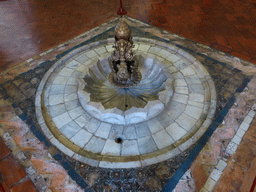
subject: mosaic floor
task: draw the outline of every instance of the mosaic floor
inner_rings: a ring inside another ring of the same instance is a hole
[[[113,190],[134,191],[179,191],[183,181],[192,182],[188,191],[197,191],[191,175],[192,165],[198,154],[208,150],[208,155],[216,152],[207,142],[210,137],[215,138],[215,133],[228,124],[232,124],[232,120],[228,119],[228,115],[238,105],[242,105],[237,101],[245,102],[248,107],[239,111],[236,127],[229,132],[229,137],[223,139],[224,152],[232,156],[253,119],[255,113],[251,107],[255,101],[255,90],[247,91],[255,81],[253,75],[256,71],[253,65],[244,66],[239,59],[194,42],[158,29],[128,17],[127,22],[132,28],[137,54],[146,58],[150,57],[153,64],[156,60],[168,75],[168,80],[165,87],[173,86],[173,93],[169,94],[168,89],[159,93],[160,103],[147,103],[154,108],[148,107],[146,111],[140,111],[141,119],[125,119],[128,115],[122,114],[117,110],[108,112],[124,119],[111,124],[105,120],[104,116],[87,109],[88,105],[97,109],[103,108],[94,104],[87,96],[82,105],[78,93],[79,87],[77,79],[87,74],[89,68],[95,65],[93,61],[106,58],[108,54],[112,51],[111,47],[114,27],[117,23],[117,19],[83,34],[68,42],[41,54],[35,59],[28,60],[26,64],[18,66],[15,70],[11,70],[4,74],[5,80],[1,85],[1,93],[6,102],[11,104],[19,118],[23,120],[26,127],[22,132],[1,129],[1,133],[11,149],[18,143],[19,149],[16,154],[23,154],[25,160],[21,163],[25,168],[29,176],[39,191],[60,190],[53,187],[55,175],[50,178],[41,169],[40,163],[44,163],[46,171],[52,162],[57,165],[62,164],[60,170],[66,173],[63,181],[70,181],[65,186],[66,190],[75,186],[77,190],[96,191],[109,191]],[[212,191],[228,161],[226,156],[217,159],[215,163],[205,167],[208,171],[208,175],[200,189],[207,191]],[[29,147],[43,149],[33,153],[26,151]],[[114,141],[118,136],[124,141],[120,144]],[[29,144],[29,141],[39,139],[42,143],[34,141]],[[240,99],[245,93],[246,97]]]

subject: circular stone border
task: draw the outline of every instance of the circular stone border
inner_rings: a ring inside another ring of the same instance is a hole
[[[160,147],[156,151],[139,155],[129,156],[114,156],[114,155],[94,153],[83,148],[66,138],[57,127],[49,113],[47,106],[49,101],[47,97],[49,95],[51,87],[47,84],[54,81],[55,75],[63,68],[66,61],[84,51],[89,51],[93,48],[105,45],[109,48],[108,51],[112,52],[111,48],[114,41],[113,39],[109,39],[89,44],[74,50],[63,57],[49,69],[43,78],[38,88],[35,101],[37,118],[42,130],[51,143],[64,153],[69,156],[77,160],[92,166],[107,168],[130,168],[146,166],[166,160],[179,154],[195,143],[204,133],[212,122],[216,108],[216,92],[214,84],[208,72],[198,60],[186,52],[173,45],[150,39],[144,38],[134,38],[134,39],[135,48],[133,48],[139,52],[146,50],[148,51],[150,47],[155,47],[165,49],[160,54],[156,50],[146,53],[147,57],[157,57],[159,61],[165,64],[166,63],[169,71],[172,71],[172,67],[168,67],[168,63],[175,64],[174,57],[168,57],[168,54],[177,54],[190,65],[185,68],[181,68],[183,74],[190,74],[191,71],[186,71],[187,67],[192,68],[193,70],[200,79],[201,84],[204,86],[204,101],[200,117],[186,133],[186,134],[176,141],[168,146]],[[188,97],[186,103],[190,102],[190,105],[195,105],[199,94],[190,94],[189,98],[192,97],[194,99],[188,101]],[[179,93],[174,93],[173,99],[178,102],[182,102]],[[102,58],[108,57],[109,53],[102,55]],[[179,73],[175,73],[175,79],[179,77]],[[137,44],[143,45],[138,48]],[[178,81],[177,80],[177,84],[183,83]],[[182,116],[180,113],[178,117]],[[86,74],[88,71],[84,71]]]

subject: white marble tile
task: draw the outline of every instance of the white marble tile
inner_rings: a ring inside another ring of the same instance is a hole
[[[77,100],[73,100],[66,102],[65,101],[65,105],[67,110],[71,110],[80,106],[80,104],[78,100],[76,99]]]
[[[75,78],[69,78],[67,82],[66,81],[66,85],[78,85],[77,79]]]
[[[54,79],[53,84],[65,85],[68,80],[68,78],[64,76],[59,76],[61,75],[58,76]]]
[[[90,140],[92,136],[92,134],[83,129],[80,129],[71,139],[71,141],[80,147],[83,148],[85,145]]]
[[[94,153],[101,153],[104,146],[106,142],[106,140],[104,140],[104,139],[93,136],[90,140],[85,146],[84,149],[90,151]]]
[[[85,113],[85,114],[82,115],[75,119],[75,122],[81,126],[82,128],[84,126],[90,121],[91,117],[91,116]]]
[[[68,112],[71,118],[74,119],[75,119],[81,115],[85,112],[83,108],[81,106],[76,108],[75,108],[69,111]]]
[[[231,141],[228,145],[226,149],[226,152],[230,154],[233,154],[236,150],[238,146],[237,144]]]
[[[152,136],[158,148],[161,149],[170,145],[175,142],[169,135],[165,130],[161,130],[163,131],[160,131],[156,133],[153,135]]]
[[[237,136],[241,138],[244,136],[245,132],[242,128],[239,128],[236,133]]]
[[[147,52],[149,50],[150,46],[151,45],[145,44],[140,44],[138,50],[139,51]]]
[[[124,127],[123,125],[119,125],[116,124],[112,125],[109,135],[108,139],[115,140],[116,137],[122,135]]]
[[[139,155],[139,152],[137,140],[124,140],[122,144],[121,155],[122,156],[132,156]]]
[[[60,95],[50,95],[49,98],[49,105],[52,106],[60,104],[63,104],[64,102],[63,94],[58,94]]]
[[[171,75],[172,78],[174,78],[173,75],[173,73],[177,72],[178,70],[175,66],[171,65],[169,66],[168,67],[168,71]]]
[[[227,165],[227,163],[221,159],[220,159],[216,167],[216,168],[222,172],[223,172]]]
[[[245,131],[247,131],[249,129],[250,125],[248,123],[244,122],[242,122],[242,125],[241,123],[240,128],[244,130]]]
[[[50,114],[50,115],[52,118],[56,116],[60,115],[66,112],[67,111],[64,104],[57,104],[59,105],[50,106],[49,110]]]
[[[96,136],[106,139],[108,138],[110,130],[111,130],[111,126],[112,126],[111,124],[102,122],[95,133],[95,137]]]
[[[77,100],[78,98],[78,97],[77,93],[67,93],[65,94],[64,95],[64,101],[66,102],[74,100]]]
[[[87,57],[92,58],[98,56],[98,54],[93,50],[89,50],[91,51],[88,51],[84,53]]]
[[[188,91],[188,87],[184,87],[186,86],[182,87],[175,87],[175,92],[177,93],[184,94],[188,94],[189,92]]]
[[[64,113],[60,115],[53,118],[53,121],[58,128],[60,128],[65,125],[72,121],[72,120],[68,114],[67,112],[65,113]]]
[[[147,51],[152,54],[158,55],[158,51],[159,53],[162,49],[159,47],[154,46],[150,47],[151,48]]]
[[[77,55],[72,58],[82,64],[86,62],[88,59],[89,61],[89,57],[88,57],[84,54],[83,53],[78,55]]]
[[[127,126],[124,127],[123,135],[125,139],[137,139],[136,131],[135,130],[135,126],[131,125]]]
[[[256,112],[252,110],[248,113],[248,117],[249,116],[253,118],[254,117]]]
[[[217,182],[219,179],[222,173],[221,171],[215,168],[210,175],[210,179],[211,178],[215,181]]]
[[[192,93],[190,94],[189,95],[189,101],[198,102],[203,103],[204,101],[204,95],[200,94],[196,94]]]
[[[185,78],[187,82],[189,85],[196,84],[201,84],[201,82],[200,78],[196,75],[192,75],[190,76],[186,76]]]
[[[185,104],[187,104],[188,100],[188,95],[181,94],[177,93],[174,93],[172,100]]]
[[[166,113],[174,119],[178,118],[183,111],[185,110],[186,106],[186,104],[183,104],[179,102],[173,101],[171,101],[170,104],[167,109]]]
[[[195,106],[202,109],[204,108],[204,103],[200,103],[188,100],[188,104],[191,105]]]
[[[66,85],[65,90],[65,94],[69,93],[73,93],[77,91],[78,86],[72,85]]]
[[[99,54],[97,55],[100,55],[107,52],[106,48],[103,46],[96,48],[93,50],[97,53]]]
[[[92,133],[96,133],[95,132],[99,126],[101,122],[98,120],[94,118],[90,119],[90,120],[85,126],[85,127],[87,130],[88,131]]]
[[[145,122],[141,123],[139,123],[135,124],[136,131],[137,135],[138,138],[143,137],[150,135],[151,135],[151,133],[149,129],[148,124]]]
[[[175,122],[173,123],[166,128],[166,130],[175,141],[177,141],[183,137],[187,132],[187,131],[180,126]]]
[[[90,166],[99,167],[99,161],[93,159],[87,158],[78,154],[75,154],[71,157],[83,163],[90,165]]]
[[[151,133],[155,133],[164,129],[160,122],[155,118],[152,119],[148,121],[147,122],[149,128],[151,132]]]
[[[176,56],[176,54],[173,54],[169,55],[167,58],[166,56],[166,60],[167,60],[173,63],[181,59],[180,57]]]
[[[75,135],[81,128],[78,124],[73,121],[70,122],[59,129],[64,136],[69,139]]]
[[[186,79],[175,79],[174,84],[175,87],[182,87],[186,86],[187,88],[187,84],[185,80]]]
[[[182,72],[184,76],[196,75],[195,71],[190,67],[185,67],[187,68],[181,69],[181,73]]]
[[[171,78],[176,79],[174,80],[180,79],[184,79],[184,77],[182,73],[177,71],[178,72],[174,72],[171,74]]]
[[[72,69],[68,68],[64,68],[60,71],[59,75],[69,77],[67,76],[71,76],[71,74],[75,71]]]
[[[118,169],[116,168],[122,169],[120,168],[127,169],[132,168],[141,167],[141,163],[140,161],[124,162],[111,162],[101,161],[99,165],[99,167],[103,168],[107,168]]]
[[[242,138],[237,136],[236,134],[231,141],[238,145],[240,144]]]
[[[165,59],[161,57],[160,58],[157,54],[156,60],[157,59],[161,62],[163,62]]]
[[[88,67],[84,65],[79,66],[77,69],[76,67],[76,71],[81,72],[85,74],[88,73]]]
[[[189,116],[184,113],[182,114],[175,120],[180,126],[188,131],[191,129],[196,122],[197,120]]]
[[[152,59],[154,59],[156,62],[157,59],[156,58],[157,56],[155,54],[147,53],[147,56],[145,57]]]
[[[201,117],[203,110],[203,109],[190,105],[187,105],[187,106],[184,112],[185,113],[191,117],[196,118],[194,119],[199,119]]]
[[[107,155],[120,156],[121,150],[121,144],[116,143],[114,140],[112,140],[108,139],[105,144],[103,149],[101,153],[103,155]]]
[[[80,65],[81,67],[81,64],[75,60],[71,59],[66,62],[66,67],[71,69],[75,69],[79,67]]]
[[[215,181],[211,178],[209,177],[206,182],[204,186],[204,188],[208,190],[208,191],[212,191],[213,190],[216,183],[216,181]]]
[[[50,89],[50,95],[57,94],[63,94],[65,89],[65,85],[52,85]]]
[[[253,118],[252,117],[247,115],[244,120],[243,122],[250,124],[252,122]]]
[[[171,55],[173,53],[170,53],[170,52],[163,49],[159,52],[158,53],[157,55],[161,57],[165,58]]]
[[[139,149],[140,154],[144,154],[152,152],[157,150],[157,147],[152,137],[151,136],[148,136],[140,138],[136,141],[138,141]]]
[[[180,70],[181,70],[188,67],[189,65],[183,60],[179,60],[175,62],[174,61],[173,65]]]

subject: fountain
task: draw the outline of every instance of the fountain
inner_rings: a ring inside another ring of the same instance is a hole
[[[107,39],[85,44],[60,58],[45,75],[39,86],[36,97],[36,114],[42,130],[51,143],[67,155],[77,160],[92,166],[108,168],[125,168],[140,167],[160,162],[179,154],[195,143],[207,129],[212,121],[216,107],[216,94],[214,84],[209,74],[199,61],[188,53],[170,43],[165,43],[159,40],[142,37],[132,37],[132,31],[128,24],[133,24],[128,17],[121,17],[118,22],[114,31],[114,38]],[[125,10],[118,11],[123,14]]]
[[[164,109],[164,103],[159,100],[159,93],[165,90],[163,99],[166,104],[171,97],[173,92],[172,83],[172,78],[167,79],[168,74],[163,70],[163,66],[157,64],[156,59],[145,58],[141,55],[136,56],[134,51],[132,51],[133,43],[130,29],[126,22],[121,18],[115,30],[115,35],[114,50],[109,58],[101,59],[92,62],[96,63],[89,68],[89,73],[81,77],[79,83],[78,95],[80,102],[86,111],[93,116],[95,116],[102,121],[111,123],[122,124],[138,123],[139,122],[144,121],[158,114],[160,111]],[[168,79],[168,84],[164,83]],[[87,101],[89,97],[90,102]]]

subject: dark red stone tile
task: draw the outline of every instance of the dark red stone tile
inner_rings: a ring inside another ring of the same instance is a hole
[[[239,58],[249,61],[251,60],[251,57],[236,51],[232,51],[231,53],[230,51],[230,54]]]
[[[1,149],[0,156],[0,160],[1,160],[10,154],[11,151],[9,149],[5,144],[3,140],[0,138],[0,151]]]
[[[228,48],[227,47],[216,44],[214,44],[213,43],[212,48],[214,48],[221,51],[228,53],[229,53],[233,50],[232,49]]]
[[[5,191],[1,183],[0,184],[0,192],[5,192]]]
[[[31,192],[38,192],[38,191],[33,183],[30,179],[28,179],[24,181],[13,186],[11,189],[12,192],[26,192],[24,191]]]
[[[10,192],[10,189],[7,185],[5,181],[2,181],[1,184],[4,191],[5,192]]]
[[[26,176],[26,172],[25,171],[19,163],[13,156],[12,154],[1,161],[0,162],[0,175],[2,175],[3,179],[6,183],[8,187],[10,187],[14,184],[18,182]]]
[[[191,172],[195,182],[195,184],[197,191],[200,191],[201,189],[204,185],[208,177],[207,176],[201,161],[200,156],[197,156],[196,160],[193,163],[191,167]]]

